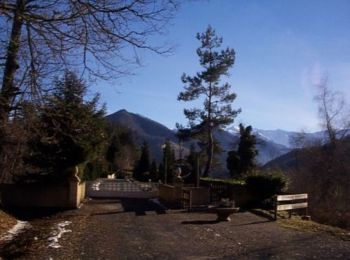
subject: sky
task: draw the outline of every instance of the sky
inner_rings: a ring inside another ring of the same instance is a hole
[[[167,34],[154,39],[154,43],[168,42],[175,47],[171,55],[160,56],[152,53],[141,53],[143,66],[133,71],[135,75],[119,79],[113,82],[98,82],[94,89],[101,93],[102,102],[106,102],[108,114],[124,109],[145,116],[161,123],[173,130],[177,122],[187,125],[183,112],[184,107],[201,106],[195,102],[191,104],[177,101],[177,96],[184,86],[180,79],[183,73],[192,75],[201,70],[196,52],[200,42],[195,38],[196,32],[204,32],[209,24],[215,29],[218,35],[223,37],[223,47],[233,48],[236,53],[236,60],[229,76],[222,80],[231,84],[232,91],[237,94],[237,99],[231,104],[235,108],[239,108],[243,110],[235,120],[234,125],[241,123],[251,125],[255,128],[272,130],[277,129],[312,132],[320,129],[316,104],[313,97],[317,94],[317,84],[327,75],[329,88],[335,91],[341,91],[348,100],[350,96],[350,1],[346,0],[196,0],[184,2],[167,28]]]

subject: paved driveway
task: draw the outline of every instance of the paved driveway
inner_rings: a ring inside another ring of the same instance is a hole
[[[57,249],[49,249],[38,242],[34,243],[29,254],[25,255],[22,259],[85,259],[271,259],[349,259],[350,253],[350,242],[323,232],[307,232],[283,227],[277,223],[248,212],[238,213],[233,216],[231,222],[215,222],[216,216],[208,213],[189,213],[177,210],[166,210],[154,200],[136,199],[124,199],[122,200],[91,200],[79,210],[67,212],[56,217],[60,220],[69,220],[73,223],[67,227],[73,231],[63,235],[59,242],[62,247]],[[44,241],[39,235],[36,241]]]

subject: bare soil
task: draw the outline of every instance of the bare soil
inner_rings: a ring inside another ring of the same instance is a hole
[[[217,222],[214,214],[203,212],[193,212],[189,213],[181,210],[166,210],[162,206],[148,200],[127,199],[123,200],[89,200],[81,209],[59,213],[51,217],[32,220],[33,229],[32,234],[28,235],[32,240],[21,254],[16,254],[17,259],[83,259],[271,259],[350,259],[350,237],[348,231],[332,232],[313,222],[306,222],[294,219],[290,220],[283,219],[276,222],[262,216],[248,212],[240,212],[233,215],[231,222]],[[62,247],[57,249],[49,248],[47,238],[54,225],[63,220],[73,221],[68,227],[72,232],[63,234],[59,243]],[[8,253],[7,258],[13,257]]]

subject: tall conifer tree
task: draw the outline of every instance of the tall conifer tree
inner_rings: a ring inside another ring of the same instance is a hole
[[[240,134],[240,138],[237,151],[232,150],[228,152],[227,165],[228,170],[229,170],[232,177],[240,177],[254,169],[256,167],[256,163],[255,159],[258,154],[256,147],[257,142],[256,137],[252,132],[252,127],[250,126],[245,127],[242,123],[239,126]]]
[[[235,59],[235,53],[233,49],[229,48],[218,50],[222,44],[222,38],[217,36],[215,30],[210,25],[204,33],[198,33],[197,38],[201,44],[197,51],[200,64],[203,69],[194,76],[182,75],[182,82],[185,84],[184,89],[178,96],[178,101],[185,101],[204,100],[202,108],[184,109],[184,113],[189,122],[189,128],[186,129],[180,125],[178,125],[180,132],[194,136],[200,137],[204,146],[204,150],[206,151],[207,159],[203,175],[207,177],[211,169],[214,155],[214,150],[215,142],[213,134],[215,129],[222,128],[232,123],[240,110],[236,110],[232,109],[231,104],[236,98],[236,94],[229,91],[231,87],[228,83],[223,83],[220,79],[224,76],[228,76],[229,69],[233,66]]]

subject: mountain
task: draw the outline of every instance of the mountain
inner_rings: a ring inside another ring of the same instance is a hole
[[[162,155],[162,146],[168,139],[172,144],[173,148],[177,148],[178,139],[176,137],[174,132],[163,125],[155,121],[145,117],[137,114],[131,113],[125,110],[121,110],[107,116],[105,117],[108,121],[122,125],[130,129],[134,134],[139,144],[145,141],[149,144],[149,146],[152,157],[158,161],[161,161]]]
[[[293,138],[297,136],[298,136],[298,132],[287,131],[278,129],[276,130],[265,130],[254,128],[253,127],[253,132],[259,140],[270,142],[284,146],[291,149],[292,145],[290,143]],[[232,126],[227,130],[231,133],[235,135],[239,135],[239,128],[236,126]]]
[[[287,172],[288,171],[297,168],[298,164],[307,164],[310,160],[310,156],[307,152],[313,149],[311,145],[310,147],[306,148],[300,148],[294,149],[286,153],[267,162],[262,168],[269,169],[280,169]],[[350,141],[349,130],[340,130],[339,133],[339,137],[342,137],[337,145],[337,156],[347,155],[346,160],[342,161],[339,156],[338,160],[342,163],[349,164],[348,156],[350,153]],[[325,148],[328,146],[324,143],[326,140],[326,132],[316,132],[316,133],[309,135],[308,138],[314,138],[323,141],[322,147]]]
[[[283,145],[289,148],[291,147],[291,142],[295,136],[296,137],[298,134],[298,132],[292,132],[278,129],[276,130],[270,130],[254,129],[254,131],[258,137],[259,135],[259,137],[264,140],[273,141],[273,142],[278,144]]]
[[[263,169],[279,169],[285,172],[289,172],[288,171],[296,168],[297,166],[297,159],[298,153],[302,152],[302,150],[298,149],[297,150],[293,150],[274,159],[266,163],[263,167]]]
[[[284,146],[290,149],[300,146],[294,142],[302,137],[304,143],[311,143],[321,141],[323,144],[327,138],[327,135],[325,131],[319,131],[315,132],[307,133],[292,131],[288,131],[279,129],[273,130],[266,130],[254,128],[253,132],[259,140],[270,142]],[[229,132],[235,135],[239,135],[239,128],[235,126],[228,128]],[[339,137],[345,134],[350,130],[343,130],[338,133]]]
[[[257,148],[259,152],[257,158],[258,163],[262,165],[275,158],[290,151],[288,147],[278,143],[276,143],[272,140],[262,137],[255,132],[257,139]],[[222,148],[227,152],[234,149],[237,149],[239,141],[239,133],[233,133],[230,131],[224,131],[220,130],[215,136],[220,143]]]
[[[178,140],[176,136],[176,132],[155,121],[138,114],[131,113],[125,110],[121,110],[107,116],[106,119],[111,122],[117,123],[126,127],[133,131],[139,143],[147,141],[150,147],[150,150],[154,158],[158,161],[160,161],[162,157],[162,152],[161,148],[165,141],[168,140],[172,143],[173,148],[176,150],[176,154],[179,154],[180,148],[178,144]],[[257,160],[260,164],[264,164],[269,161],[283,154],[287,153],[290,149],[286,146],[272,141],[266,138],[262,138],[258,135],[258,142],[257,149],[259,150],[259,154]],[[239,141],[239,135],[229,131],[219,130],[214,133],[216,138],[222,147],[223,151],[219,159],[226,169],[226,162],[227,152],[233,149],[236,149]],[[192,142],[184,144],[186,152]]]

